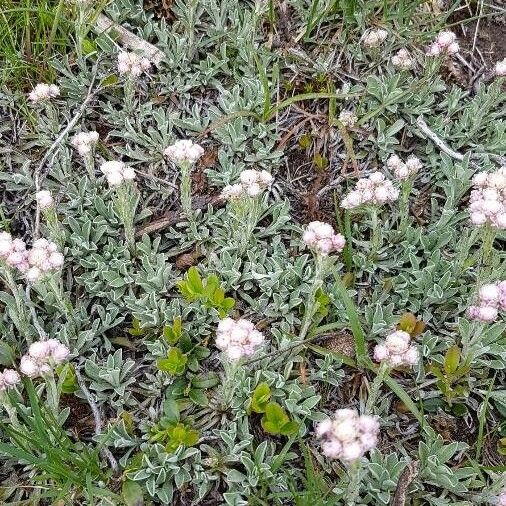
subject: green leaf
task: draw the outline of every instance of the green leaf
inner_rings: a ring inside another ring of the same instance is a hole
[[[101,81],[101,87],[113,86],[114,85],[118,83],[118,76],[114,74],[112,74],[108,76]]]
[[[271,397],[271,390],[269,386],[266,382],[261,382],[263,383],[258,384],[253,392],[250,405],[251,410],[256,413],[265,413],[267,405]]]
[[[183,440],[183,443],[188,447],[194,446],[198,441],[200,436],[198,431],[193,429],[188,429],[190,430],[187,430]]]
[[[299,428],[299,424],[297,422],[293,421],[289,421],[281,427],[280,433],[283,435],[288,436],[292,435],[298,432]]]
[[[460,361],[460,348],[456,345],[455,345],[448,349],[445,355],[444,362],[444,370],[448,375],[452,375],[457,369],[459,365]]]
[[[188,397],[196,404],[203,407],[206,407],[209,403],[208,399],[205,393],[202,389],[191,389],[188,394]]]
[[[12,348],[8,343],[4,342],[0,342],[0,364],[4,366],[10,366],[14,363],[15,357],[14,352]]]
[[[131,480],[128,480],[123,483],[122,488],[122,498],[125,502],[125,506],[142,506],[144,503],[143,490],[139,483]]]
[[[278,403],[274,402],[269,402],[265,407],[265,412],[264,417],[266,422],[267,420],[271,424],[276,427],[276,433],[279,433],[281,429],[284,425],[290,421],[288,416],[285,411]]]
[[[174,319],[172,326],[166,325],[163,329],[163,335],[165,339],[169,344],[174,345],[178,342],[181,337],[182,333],[182,321],[180,315]]]
[[[187,280],[189,288],[196,294],[203,294],[203,286],[201,278],[197,268],[193,266],[188,269],[187,275]]]
[[[171,422],[178,422],[180,418],[180,411],[177,402],[173,397],[169,395],[163,403],[163,413],[166,418]]]
[[[169,351],[166,359],[161,359],[157,361],[157,367],[161,370],[167,372],[172,375],[180,375],[184,373],[188,359],[178,348],[173,347]]]

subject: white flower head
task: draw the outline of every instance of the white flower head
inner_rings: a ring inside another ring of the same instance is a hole
[[[349,192],[341,201],[341,207],[345,209],[352,209],[366,204],[373,205],[381,205],[393,202],[399,198],[399,190],[393,186],[392,182],[386,179],[382,173],[378,172],[374,172],[366,178],[362,178],[357,181],[355,189]]]
[[[349,111],[345,110],[341,111],[338,118],[341,123],[347,128],[353,128],[357,122],[358,120],[357,116],[353,113],[355,112]]]
[[[339,459],[346,464],[350,464],[359,459],[368,451],[374,448],[377,444],[379,429],[379,424],[376,418],[368,415],[360,415],[354,410],[346,409],[336,410],[333,418],[322,421],[316,427],[315,431],[318,438],[322,440],[322,451],[328,457],[334,459]]]
[[[51,85],[43,83],[38,83],[34,88],[28,95],[28,99],[33,103],[37,103],[47,101],[60,95],[60,90],[55,84]]]
[[[374,352],[374,359],[379,362],[384,362],[393,368],[404,366],[412,366],[418,364],[419,356],[417,348],[411,344],[411,337],[409,333],[401,330],[397,330],[389,334],[383,343],[376,345]]]
[[[88,132],[81,132],[75,135],[72,140],[72,144],[79,154],[84,157],[92,153],[95,146],[99,140],[99,136],[98,132],[94,131]]]
[[[504,60],[499,61],[495,64],[494,71],[496,76],[502,77],[506,76],[506,58],[502,59]]]
[[[133,181],[135,178],[135,172],[133,168],[126,166],[123,162],[119,161],[108,161],[103,163],[100,167],[101,172],[105,175],[108,183],[111,187],[119,186],[126,181]]]
[[[238,183],[224,187],[221,194],[221,197],[226,200],[237,200],[241,198],[254,198],[260,195],[266,189],[271,186],[274,179],[270,173],[264,170],[260,171],[253,169],[245,169],[240,174]]]
[[[196,163],[199,158],[204,154],[204,149],[198,144],[193,143],[191,140],[177,140],[174,144],[168,147],[164,151],[164,155],[177,164],[185,163],[192,164]]]
[[[362,43],[367,47],[372,48],[377,47],[383,43],[388,36],[388,32],[383,29],[372,29],[365,33],[365,34],[362,38]]]
[[[42,190],[36,193],[36,200],[41,210],[46,210],[54,207],[54,201],[50,191],[46,190]]]

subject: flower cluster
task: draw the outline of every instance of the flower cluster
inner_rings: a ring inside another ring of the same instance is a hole
[[[36,193],[36,200],[38,205],[41,210],[45,210],[54,207],[54,202],[53,198],[51,194],[48,190],[41,190]]]
[[[101,172],[104,174],[110,186],[117,186],[121,185],[125,181],[131,181],[135,179],[135,172],[133,168],[126,166],[123,162],[119,161],[108,161],[103,163],[100,167]]]
[[[20,377],[16,370],[10,369],[4,369],[3,372],[0,372],[0,392],[5,391],[6,389],[14,386],[20,382]]]
[[[418,362],[419,358],[418,351],[415,346],[410,345],[411,337],[409,333],[401,330],[397,330],[388,335],[384,343],[376,345],[374,349],[374,359],[379,362],[386,362],[390,367],[413,366]]]
[[[64,257],[58,250],[57,245],[53,242],[43,238],[42,238],[35,241],[32,246],[32,249],[28,251],[27,257],[29,268],[26,273],[26,277],[29,282],[33,283],[39,280],[42,275],[51,271],[59,269],[64,265]]]
[[[501,281],[501,282],[486,284],[479,289],[477,305],[470,306],[468,312],[470,318],[486,323],[492,322],[497,319],[499,311],[506,311],[506,280]]]
[[[386,165],[394,174],[396,178],[400,180],[404,180],[408,179],[414,175],[422,168],[422,164],[420,160],[414,155],[410,155],[405,163],[398,155],[392,155],[387,161]]]
[[[193,164],[204,154],[204,149],[199,145],[190,140],[179,140],[164,150],[164,155],[174,162],[178,164],[184,163]]]
[[[382,44],[388,35],[387,31],[383,29],[371,29],[363,36],[362,41],[365,46],[371,48],[377,47]]]
[[[145,57],[142,57],[135,53],[123,51],[118,54],[118,71],[120,75],[127,75],[136,78],[142,75],[142,73],[147,72],[151,69],[151,63],[149,59]]]
[[[502,61],[498,61],[495,65],[494,70],[496,76],[505,77],[506,77],[506,59],[505,57]]]
[[[405,49],[400,49],[392,58],[391,60],[394,67],[404,70],[410,70],[414,65],[414,61],[411,56],[409,52]]]
[[[264,335],[256,329],[253,323],[244,319],[240,319],[236,321],[231,318],[225,318],[219,322],[217,330],[216,341],[217,348],[224,352],[231,361],[236,361],[245,356],[250,356],[255,352],[257,348],[261,346],[264,341]]]
[[[380,205],[397,200],[399,196],[399,190],[394,187],[391,181],[385,179],[384,175],[379,172],[374,172],[366,178],[362,178],[357,181],[355,189],[349,192],[343,199],[340,206],[345,209],[352,209],[367,204]]]
[[[338,118],[341,123],[347,128],[351,128],[355,126],[355,125],[358,120],[357,116],[352,112],[350,111],[341,111]]]
[[[375,417],[366,415],[359,415],[355,410],[349,409],[340,409],[335,412],[334,418],[325,420],[319,423],[316,428],[316,433],[317,437],[323,440],[322,445],[322,450],[325,455],[330,458],[337,458],[346,463],[350,463],[360,458],[368,451],[374,448],[377,443],[379,431],[379,423]]]
[[[99,139],[99,134],[95,130],[90,132],[81,132],[75,135],[72,140],[72,144],[76,149],[81,156],[85,156],[90,154],[97,143]]]
[[[456,34],[450,31],[441,31],[433,43],[429,47],[427,51],[427,56],[437,56],[443,54],[452,55],[458,53],[459,49],[459,45],[456,39]]]
[[[27,256],[26,245],[24,241],[20,239],[14,239],[13,241],[11,234],[4,232],[0,232],[0,259],[4,261],[7,266],[18,269],[22,273],[26,272],[29,268]]]
[[[503,167],[498,170],[490,173],[482,172],[475,175],[473,179],[473,189],[471,193],[469,208],[471,222],[475,225],[489,225],[498,229],[506,229],[506,167]]]
[[[241,172],[240,177],[240,183],[229,185],[223,188],[221,195],[222,198],[226,200],[231,200],[240,198],[244,196],[255,197],[272,184],[274,178],[270,173],[264,170],[260,171],[252,169],[246,169]]]
[[[497,498],[496,503],[494,503],[498,506],[506,506],[506,490],[504,490]]]
[[[330,224],[318,221],[313,221],[308,224],[303,234],[303,242],[317,253],[323,255],[327,255],[333,251],[340,252],[344,247],[346,242],[344,236],[341,234],[336,234],[333,228]]]
[[[56,97],[60,95],[60,91],[57,85],[50,85],[42,83],[38,83],[35,87],[28,95],[28,98],[31,102],[36,103],[48,100],[52,98]]]
[[[49,339],[44,341],[37,341],[30,345],[28,353],[21,358],[20,365],[20,371],[25,375],[31,378],[50,372],[52,365],[64,362],[68,357],[70,353],[69,349],[64,345],[55,339]]]

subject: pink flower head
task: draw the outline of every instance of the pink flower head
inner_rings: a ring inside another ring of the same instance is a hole
[[[264,335],[256,329],[253,323],[244,319],[234,320],[230,318],[226,318],[219,322],[216,335],[216,347],[222,351],[232,361],[236,361],[246,356],[252,355],[264,342]]]
[[[480,321],[484,323],[490,323],[495,321],[498,317],[500,311],[506,311],[506,281],[505,280],[498,282],[485,284],[481,286],[478,292],[478,300],[476,304],[469,307],[468,310],[468,314],[469,318]]]
[[[143,73],[147,73],[151,68],[151,63],[149,59],[141,56],[135,53],[123,51],[118,54],[118,71],[120,75],[124,75],[136,78],[140,77]]]
[[[59,270],[63,267],[64,259],[63,255],[58,250],[57,245],[53,242],[43,238],[35,241],[32,246],[32,249],[27,252],[26,279],[31,283],[37,282],[42,275],[51,271]]]
[[[505,490],[497,497],[497,501],[496,502],[497,506],[506,506],[506,490]]]
[[[473,224],[478,226],[487,225],[493,228],[504,230],[506,227],[506,167],[502,167],[496,171],[489,173],[484,172],[476,174],[473,179],[473,190],[471,191],[469,207],[470,219]]]
[[[393,66],[402,70],[409,70],[414,66],[414,62],[409,52],[405,49],[400,49],[391,59]]]
[[[318,438],[322,440],[322,452],[328,457],[334,459],[339,459],[345,463],[348,464],[360,458],[368,451],[376,446],[379,432],[379,424],[376,418],[371,416],[365,415],[360,416],[355,410],[345,409],[335,411],[334,417],[323,421],[318,424],[315,431]]]
[[[459,45],[456,39],[455,33],[448,31],[441,31],[435,40],[429,47],[426,54],[429,56],[437,56],[440,54],[444,54],[451,55],[455,54],[460,50]]]
[[[0,392],[4,391],[8,388],[10,388],[14,386],[20,382],[19,374],[15,370],[11,369],[4,369],[0,374]]]
[[[310,248],[318,254],[325,255],[325,256],[333,252],[340,252],[344,247],[346,242],[344,236],[341,234],[336,234],[333,228],[330,224],[318,221],[315,221],[308,224],[302,236],[303,242]]]
[[[67,359],[70,354],[70,350],[56,339],[49,339],[32,343],[29,348],[28,353],[21,358],[20,367],[21,373],[31,378],[39,376],[50,372],[54,364],[62,363]]]

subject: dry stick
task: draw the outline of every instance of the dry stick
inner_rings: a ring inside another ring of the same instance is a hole
[[[453,150],[445,144],[443,140],[438,137],[428,126],[421,116],[419,117],[416,122],[417,125],[424,134],[434,142],[439,149],[451,157],[457,160],[462,161],[465,156]]]
[[[40,191],[41,174],[45,164],[53,152],[58,148],[69,132],[77,123],[83,114],[89,103],[99,90],[92,91],[95,79],[95,75],[94,75],[85,99],[73,117],[62,131],[57,138],[46,152],[44,156],[35,170],[34,175],[34,180],[36,192]],[[39,235],[40,217],[40,207],[37,201],[35,221],[34,238],[37,239]]]
[[[102,431],[102,422],[100,413],[97,406],[92,397],[78,369],[76,367],[74,371],[79,386],[91,409],[94,417],[95,425],[95,431],[96,437],[100,435]],[[118,464],[115,458],[112,453],[107,447],[103,447],[101,451],[105,456],[107,458],[114,473],[117,473],[118,469]]]
[[[158,65],[165,56],[163,52],[156,47],[113,21],[103,14],[100,14],[97,19],[93,28],[95,32],[99,33],[106,32],[110,30],[116,32],[118,41],[125,46],[133,50],[140,50],[153,64]]]

